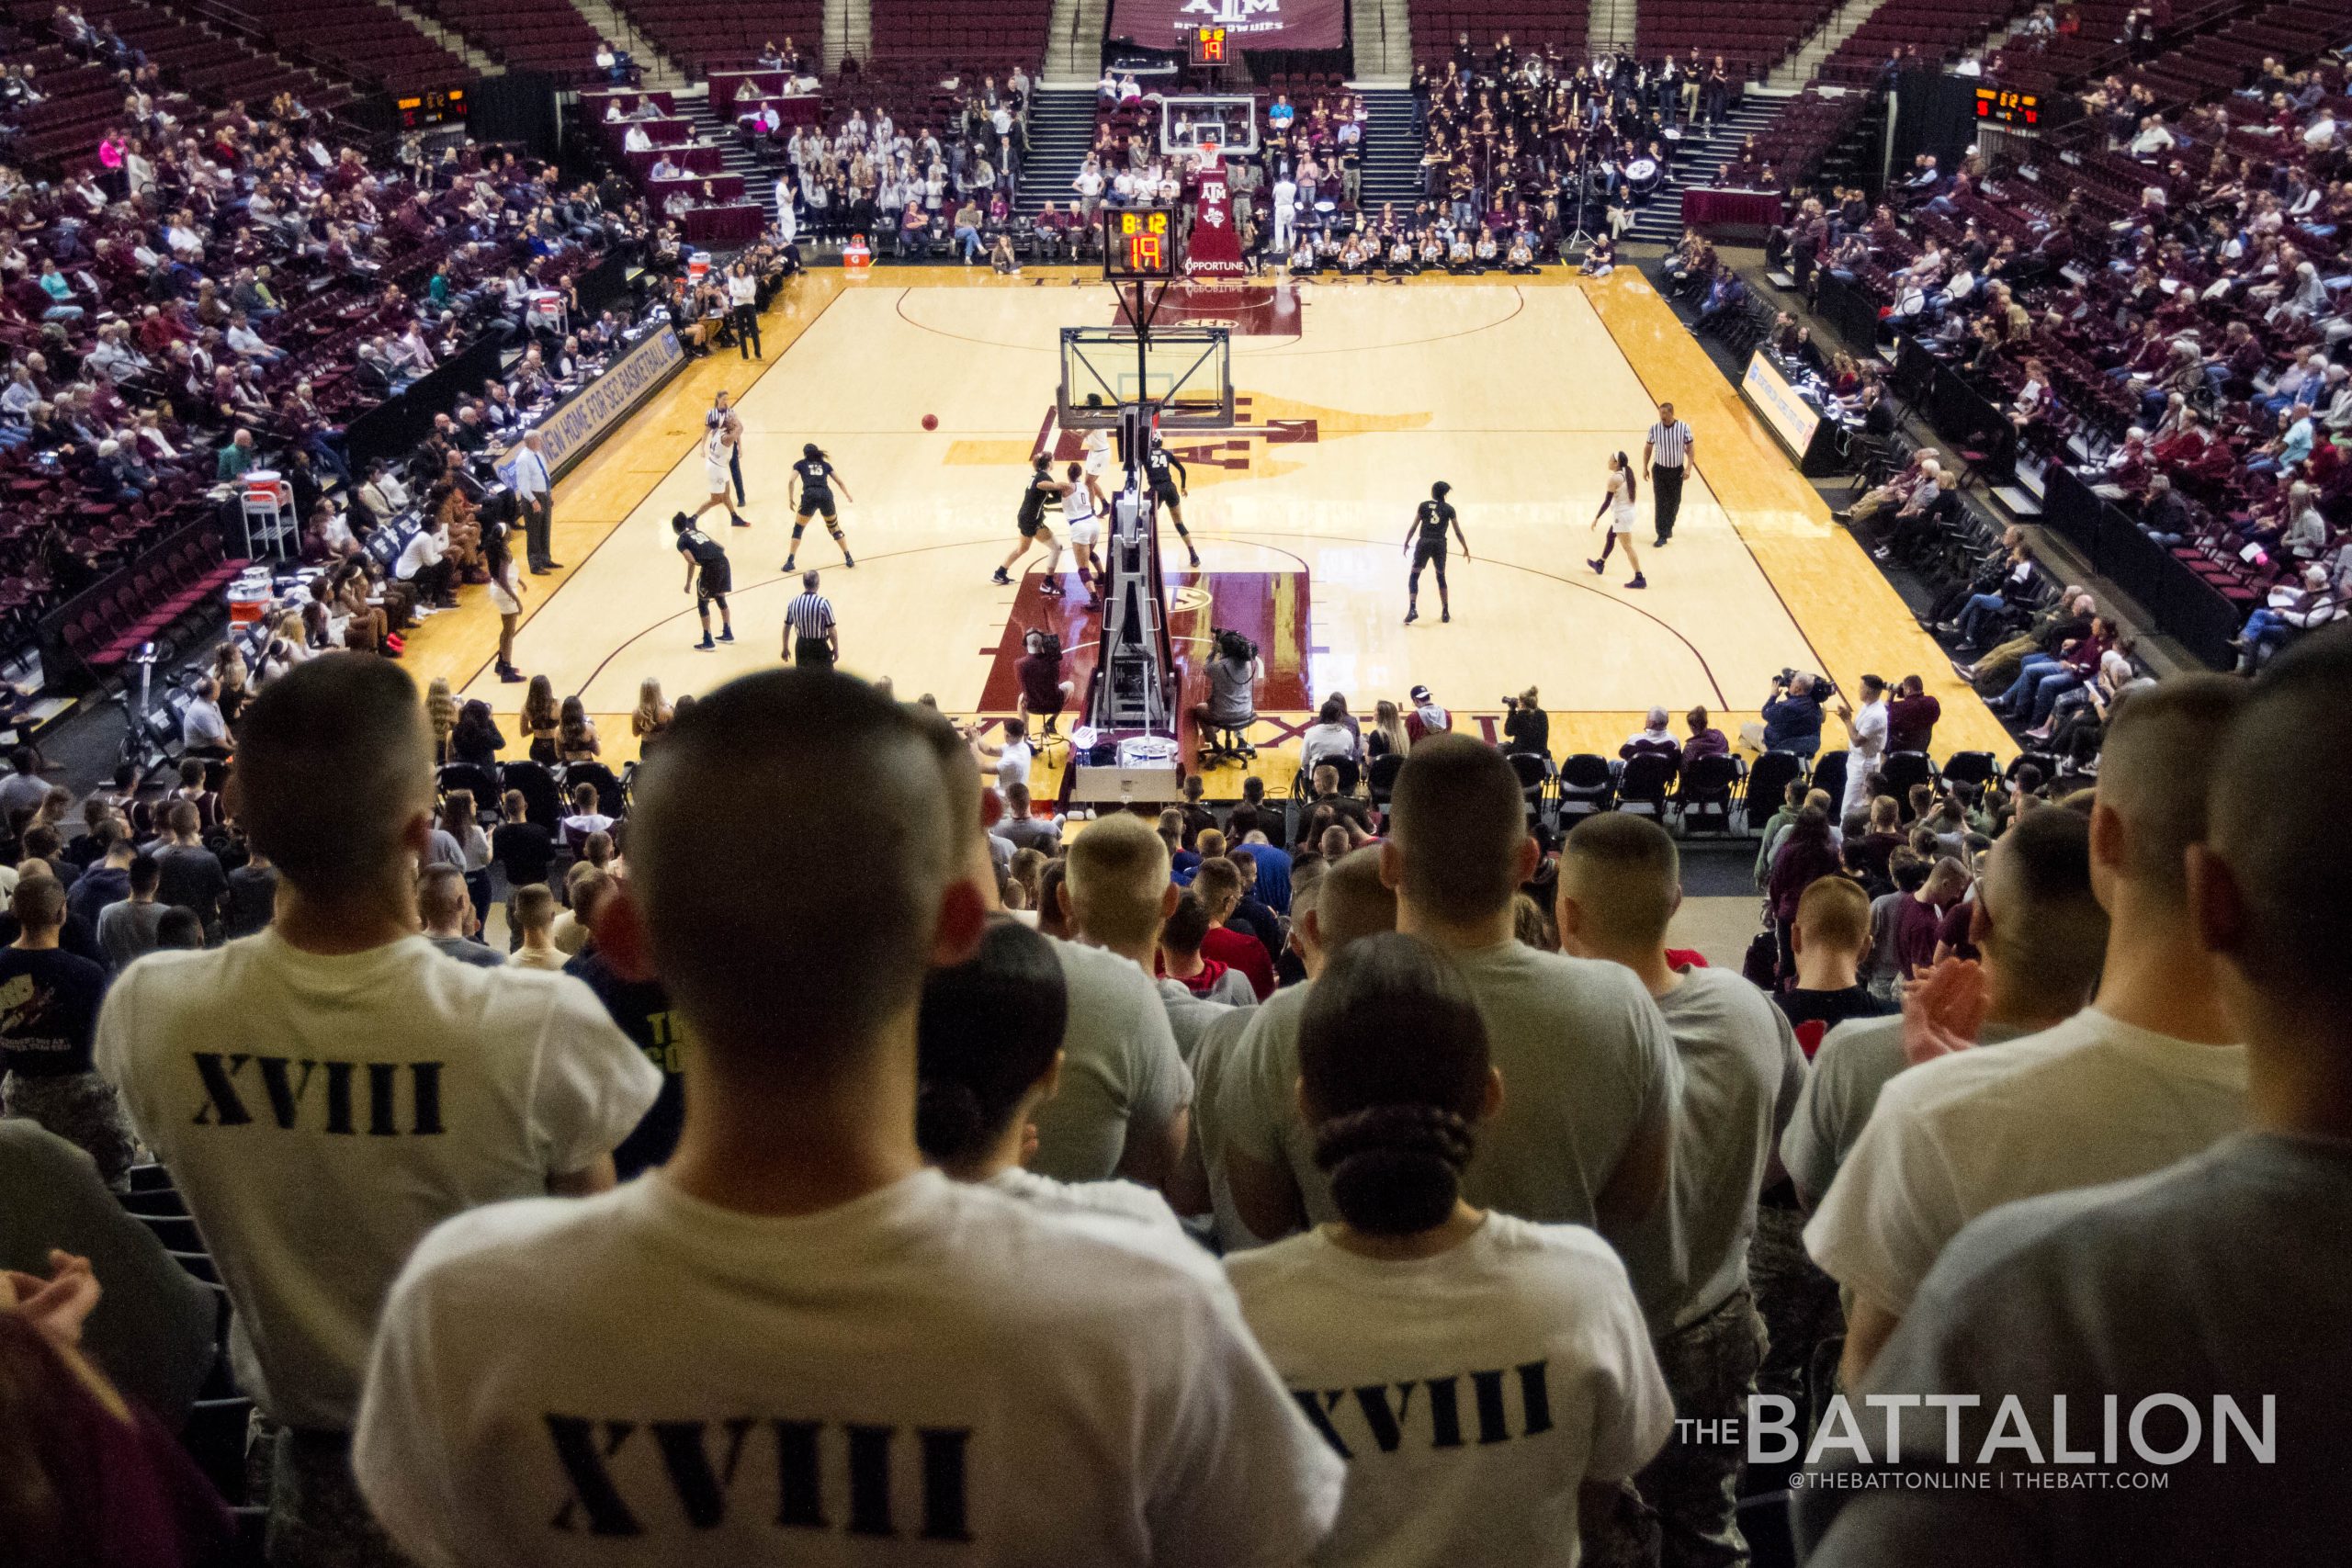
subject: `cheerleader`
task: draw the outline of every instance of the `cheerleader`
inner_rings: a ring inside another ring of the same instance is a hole
[[[1634,576],[1624,585],[1631,590],[1647,587],[1634,544],[1636,490],[1636,481],[1626,455],[1622,451],[1611,455],[1605,496],[1589,528],[1598,525],[1605,513],[1611,520],[1602,556],[1587,561],[1596,574],[1605,574],[1608,558],[1621,540]]]

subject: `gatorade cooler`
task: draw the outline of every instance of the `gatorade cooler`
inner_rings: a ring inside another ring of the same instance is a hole
[[[864,234],[854,235],[842,254],[842,266],[852,279],[863,278],[869,275],[872,264],[872,254]]]
[[[686,273],[690,285],[699,287],[706,279],[710,270],[711,259],[707,252],[695,251],[688,254]]]
[[[564,297],[559,289],[532,290],[527,298],[527,318],[529,326],[560,332],[565,310]]]

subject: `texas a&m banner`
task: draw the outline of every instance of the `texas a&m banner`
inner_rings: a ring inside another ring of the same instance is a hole
[[[1343,43],[1345,0],[1116,0],[1113,34],[1153,49],[1183,50],[1197,28],[1204,26],[1224,28],[1233,49],[1333,49]]]

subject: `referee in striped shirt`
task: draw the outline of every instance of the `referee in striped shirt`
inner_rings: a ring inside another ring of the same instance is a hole
[[[840,649],[837,625],[831,602],[818,592],[820,575],[815,570],[802,573],[803,592],[789,603],[785,615],[785,658],[805,670],[830,670],[837,663]]]
[[[1654,546],[1662,547],[1670,542],[1681,496],[1682,486],[1694,439],[1690,427],[1677,418],[1671,402],[1658,404],[1658,418],[1646,434],[1645,447],[1645,476],[1652,485],[1657,531]]]

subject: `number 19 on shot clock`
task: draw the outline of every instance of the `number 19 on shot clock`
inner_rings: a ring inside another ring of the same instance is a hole
[[[1162,208],[1131,208],[1104,210],[1104,276],[1110,281],[1168,280],[1177,276],[1176,230],[1172,212]]]

